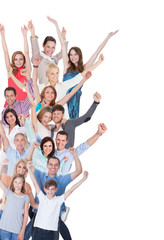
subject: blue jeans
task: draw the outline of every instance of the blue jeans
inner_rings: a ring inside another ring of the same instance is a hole
[[[6,240],[17,240],[17,238],[18,234],[13,233],[6,231],[2,229],[1,230],[1,239]]]
[[[3,212],[2,208],[0,211],[0,219],[1,219]],[[0,240],[2,240],[1,235],[1,228],[0,231]]]
[[[59,238],[59,232],[57,231],[52,231],[46,230],[36,227],[35,226],[32,234],[32,239],[35,240],[58,240]]]

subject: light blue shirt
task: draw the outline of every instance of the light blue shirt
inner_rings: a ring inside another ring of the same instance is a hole
[[[14,150],[11,146],[7,149],[6,154],[8,161],[9,159],[8,168],[7,175],[12,176],[13,174],[13,172],[15,165],[20,158],[21,158],[25,159],[30,149],[30,147],[24,150],[24,151],[21,155],[15,148]]]
[[[60,161],[61,162],[65,156],[69,159],[63,164],[63,165],[61,169],[61,172],[60,169],[58,171],[60,171],[60,173],[58,172],[58,174],[66,175],[70,171],[72,164],[72,163],[74,159],[73,155],[67,150],[69,149],[64,149],[66,150],[60,151],[55,150],[55,152],[54,156],[58,158]],[[88,145],[87,141],[81,144],[77,147],[75,148],[78,156],[79,156],[85,152],[90,146],[91,145]]]

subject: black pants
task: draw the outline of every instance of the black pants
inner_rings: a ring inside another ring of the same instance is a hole
[[[59,240],[59,233],[58,231],[54,231],[46,230],[36,227],[35,226],[32,234],[32,240]]]

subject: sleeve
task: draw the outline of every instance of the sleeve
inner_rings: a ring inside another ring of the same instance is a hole
[[[9,187],[8,188],[5,194],[7,198],[12,192]]]
[[[36,38],[31,38],[33,37],[30,38],[31,42],[32,54],[31,62],[33,62],[34,58],[40,58],[41,56],[40,55],[40,51],[38,43],[38,38],[36,35]]]
[[[62,59],[62,49],[60,52],[53,57],[56,64],[58,64],[58,61]],[[65,42],[66,48],[67,50],[68,47],[68,41]]]
[[[81,144],[77,147],[76,148],[77,155],[79,156],[85,152],[85,151],[89,149],[90,146],[88,145],[87,141]]]
[[[73,87],[78,84],[79,84],[79,83],[83,78],[82,74],[80,72],[79,74],[75,76],[75,77],[64,82],[62,82],[62,85],[64,89],[66,95],[67,90]]]
[[[76,127],[84,123],[85,122],[89,121],[91,118],[97,107],[97,105],[94,101],[93,104],[91,106],[85,114],[78,118],[67,120],[70,121],[71,121],[74,126],[75,127]]]
[[[25,126],[28,139],[30,143],[30,145],[34,144],[32,143],[36,141],[36,137],[33,130],[32,129],[30,125],[29,120],[27,117],[25,120]]]
[[[21,107],[22,110],[23,108],[23,112],[28,112],[30,109],[30,103],[28,97],[28,95],[24,101],[20,101]],[[27,79],[29,89],[31,94],[34,100],[34,98],[33,86],[32,79],[28,80]]]
[[[62,204],[64,201],[64,194],[62,195],[57,197],[60,205],[62,205]]]
[[[43,192],[41,190],[38,195],[37,193],[38,199],[39,197],[39,202],[44,200],[45,198],[45,196]]]

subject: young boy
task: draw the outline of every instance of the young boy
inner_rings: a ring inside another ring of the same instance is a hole
[[[51,179],[50,179],[45,182],[44,189],[46,195],[42,192],[39,186],[32,170],[32,164],[30,161],[27,165],[28,170],[36,191],[39,201],[38,211],[35,219],[34,226],[34,230],[32,235],[32,239],[35,240],[58,240],[59,238],[58,225],[60,210],[62,204],[73,191],[77,188],[86,180],[88,176],[88,172],[84,172],[83,177],[81,180],[74,185],[64,194],[60,196],[55,196],[55,192],[57,191],[57,185],[55,181]]]

